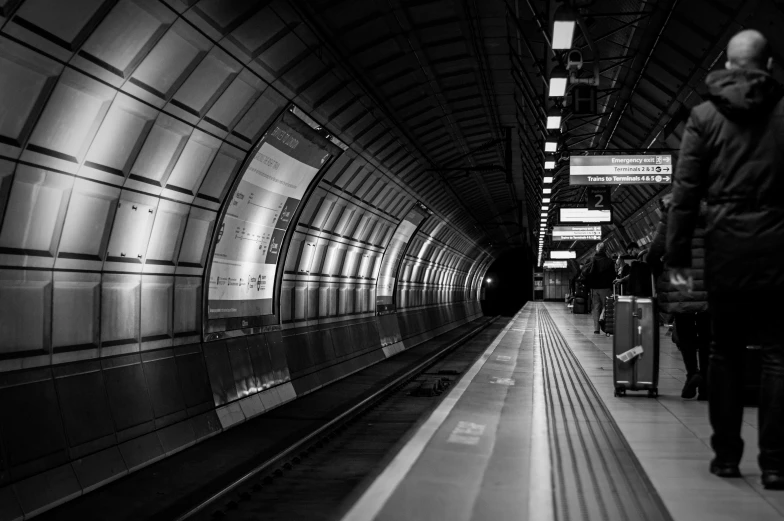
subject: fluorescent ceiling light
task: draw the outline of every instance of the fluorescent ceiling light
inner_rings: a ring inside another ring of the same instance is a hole
[[[563,97],[565,93],[568,82],[568,78],[552,77],[549,83],[549,97]]]
[[[546,205],[542,207],[542,211],[547,211],[549,210],[549,206]]]
[[[551,176],[545,176],[543,180],[544,184],[551,184],[553,181],[553,177]]]
[[[544,168],[548,170],[551,170],[555,168],[555,161],[553,160],[546,160],[544,163]]]
[[[543,203],[548,203],[550,202],[550,198],[543,198],[543,202],[542,200]]]
[[[544,147],[545,152],[556,152],[557,150],[557,142],[555,141],[546,141],[545,144],[545,149]]]
[[[553,33],[552,49],[557,50],[566,50],[571,49],[573,40],[574,31],[576,23],[574,20],[555,20],[554,24]]]
[[[553,116],[549,116],[548,114],[547,121],[547,129],[559,129],[561,126],[561,119],[562,119],[561,115]]]
[[[544,188],[543,191],[544,194],[550,194],[552,192],[551,188]]]

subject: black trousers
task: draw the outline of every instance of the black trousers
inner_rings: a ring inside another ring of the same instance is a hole
[[[676,332],[678,340],[677,345],[682,354],[687,374],[687,378],[699,373],[703,379],[703,386],[699,392],[704,393],[707,389],[709,358],[711,335],[711,321],[709,312],[699,313],[677,313],[673,314]]]
[[[711,440],[717,459],[722,463],[736,464],[740,461],[744,446],[741,434],[744,389],[757,374],[744,374],[745,364],[749,361],[746,345],[761,345],[761,372],[759,406],[759,466],[764,471],[784,471],[784,331],[781,324],[784,308],[779,292],[766,295],[742,294],[711,296],[710,311],[712,316],[713,336],[709,370],[709,414],[714,433]]]

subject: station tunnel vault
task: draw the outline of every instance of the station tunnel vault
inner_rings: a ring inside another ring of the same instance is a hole
[[[0,501],[8,511],[30,514],[96,487],[480,315],[480,286],[496,251],[420,159],[375,115],[341,67],[319,49],[318,39],[284,2],[272,2],[248,16],[239,8],[248,2],[121,0],[26,0],[0,3],[0,399]],[[245,220],[231,207],[254,179],[257,193],[277,202],[269,224]],[[253,243],[227,262],[218,240]],[[323,152],[316,160],[285,149],[293,140]],[[242,305],[230,305],[238,290],[264,292],[264,299],[245,298]],[[286,174],[273,180],[264,169],[276,163]],[[286,181],[295,169],[298,182]],[[246,174],[256,164],[255,178]]]

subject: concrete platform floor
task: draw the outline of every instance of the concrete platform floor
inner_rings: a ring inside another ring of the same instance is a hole
[[[616,399],[612,382],[612,337],[594,334],[590,315],[572,315],[564,303],[529,303],[454,387],[435,412],[414,431],[387,468],[368,484],[358,501],[348,507],[344,520],[489,519],[528,519],[537,521],[564,520],[563,509],[553,501],[559,485],[553,457],[553,424],[542,404],[546,393],[539,341],[545,332],[540,322],[530,319],[536,308],[547,312],[614,421],[650,483],[665,519],[668,513],[675,521],[784,520],[784,492],[766,492],[759,483],[760,473],[756,465],[757,442],[756,409],[746,409],[744,427],[746,450],[742,463],[743,479],[720,479],[707,472],[712,455],[706,402],[684,401],[679,396],[686,375],[679,352],[665,329],[661,328],[661,345],[659,398],[649,398],[646,393],[630,393]],[[599,519],[590,508],[581,512],[572,510],[566,519]],[[584,496],[599,496],[606,492],[586,489]],[[650,519],[663,518],[652,512]]]

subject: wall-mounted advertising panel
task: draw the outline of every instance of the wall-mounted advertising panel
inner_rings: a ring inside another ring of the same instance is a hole
[[[559,259],[576,259],[576,251],[566,250],[561,250],[559,251],[550,251],[550,258],[558,260]]]
[[[334,147],[293,114],[286,110],[277,121],[272,124],[252,154],[252,158],[235,187],[221,220],[209,273],[208,308],[208,319],[259,316],[273,314],[273,298],[277,263],[286,232],[297,208],[314,178],[333,153]]]
[[[543,269],[567,269],[567,260],[546,260],[543,264]]]
[[[554,226],[552,232],[552,241],[563,241],[567,240],[578,241],[600,241],[602,238],[601,226]]]
[[[623,155],[617,156],[603,155],[601,156],[571,156],[570,161],[570,185],[657,184],[670,184],[672,175],[672,155]]]
[[[612,222],[612,217],[611,210],[591,210],[587,208],[559,208],[559,214],[560,222],[565,223],[608,223]]]
[[[376,306],[377,312],[386,312],[394,309],[394,293],[399,267],[411,239],[419,227],[429,215],[427,211],[418,205],[414,205],[408,213],[400,222],[387,247],[383,257],[377,281],[376,298]]]

